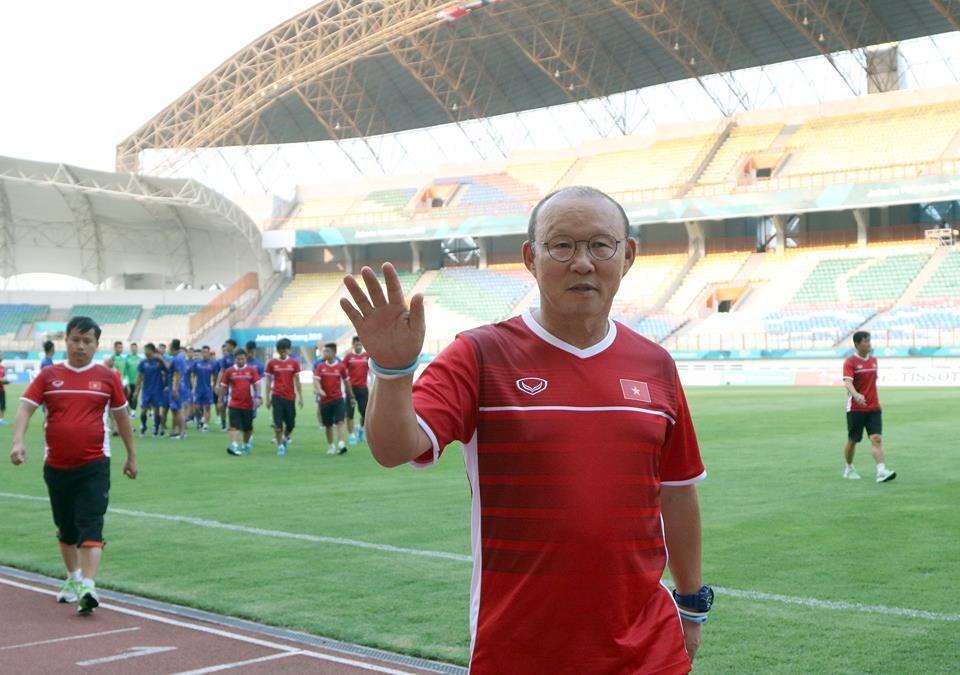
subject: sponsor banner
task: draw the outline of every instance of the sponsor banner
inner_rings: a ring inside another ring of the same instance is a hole
[[[344,333],[342,328],[335,329],[320,327],[274,328],[264,328],[240,329],[231,329],[231,336],[241,347],[249,340],[255,341],[259,347],[268,348],[274,347],[277,341],[282,338],[289,338],[293,345],[298,347],[307,346],[314,347],[319,341],[334,341]]]
[[[765,360],[679,361],[677,365],[681,380],[685,386],[730,386],[734,385],[761,386],[769,385],[835,387],[842,390],[842,359],[818,360],[798,360]],[[960,386],[960,357],[935,358],[913,357],[909,358],[888,358],[880,360],[878,387],[911,387]]]

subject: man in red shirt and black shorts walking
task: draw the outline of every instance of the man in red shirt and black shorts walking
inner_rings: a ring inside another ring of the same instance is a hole
[[[365,439],[363,426],[366,413],[369,391],[368,387],[369,367],[369,356],[364,351],[359,336],[354,336],[352,340],[352,350],[343,357],[343,362],[347,369],[353,394],[347,404],[346,420],[349,442],[352,444]],[[359,409],[360,418],[358,426],[354,426],[355,409]]]
[[[272,406],[278,456],[284,456],[291,441],[291,434],[294,428],[296,419],[295,399],[301,409],[303,405],[302,391],[299,376],[301,369],[300,363],[289,355],[293,344],[288,338],[282,338],[275,343],[279,358],[269,360],[265,368],[266,380],[266,404],[269,410]]]
[[[344,364],[336,359],[336,343],[326,343],[322,352],[323,358],[314,365],[314,388],[317,393],[318,403],[318,418],[325,430],[329,446],[327,454],[343,454],[347,452],[344,434],[344,423],[346,411],[343,393],[343,385],[345,385],[348,397],[352,399],[353,394],[347,370]],[[336,425],[338,444],[334,446],[333,429]]]
[[[94,361],[101,332],[100,327],[89,317],[73,317],[66,326],[67,362],[55,364],[40,371],[24,393],[15,419],[11,460],[14,465],[20,465],[28,459],[24,438],[32,414],[42,405],[46,406],[44,479],[47,485],[61,552],[68,576],[57,596],[58,602],[79,602],[78,613],[89,615],[99,604],[94,581],[101,561],[104,541],[102,533],[110,485],[110,433],[106,418],[109,411],[126,448],[127,458],[122,472],[130,479],[136,478],[138,471],[123,385],[118,372]]]
[[[219,395],[224,396],[228,387],[229,391],[227,406],[231,444],[227,449],[227,453],[236,456],[252,454],[251,438],[253,433],[254,410],[256,406],[254,387],[260,379],[259,372],[255,367],[247,364],[247,353],[242,349],[237,349],[234,353],[235,363],[222,374],[218,390]],[[243,447],[239,443],[239,436],[243,433]]]
[[[882,441],[882,413],[877,392],[878,366],[876,356],[871,353],[872,349],[870,333],[866,331],[856,331],[853,336],[853,341],[856,352],[845,360],[843,368],[843,381],[848,394],[846,408],[847,414],[848,439],[844,448],[845,466],[843,477],[850,480],[859,480],[860,476],[856,471],[853,463],[856,446],[862,439],[865,428],[872,444],[872,451],[877,467],[876,481],[880,483],[892,481],[896,478],[896,472],[886,469]]]

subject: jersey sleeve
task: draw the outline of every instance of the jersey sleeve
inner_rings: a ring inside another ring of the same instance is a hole
[[[424,467],[436,462],[447,445],[454,441],[467,442],[474,436],[478,411],[479,391],[479,369],[475,349],[469,338],[460,336],[439,354],[428,366],[413,385],[413,401],[419,424],[430,439],[432,448],[411,462],[413,466]]]
[[[349,381],[349,373],[346,365],[343,361],[339,364],[339,368],[341,379],[345,381]]]
[[[273,375],[275,371],[275,362],[271,359],[266,365],[265,370],[265,374],[269,375]]]
[[[696,434],[679,376],[676,375],[676,399],[677,403],[675,423],[669,428],[665,442],[661,450],[660,465],[660,477],[662,485],[679,486],[694,484],[707,478],[701,458]]]
[[[111,410],[118,410],[126,407],[127,403],[121,378],[119,372],[115,370],[111,372],[112,381],[113,379],[110,406]]]
[[[258,368],[254,367],[251,374],[251,383],[258,383],[261,379],[261,374]]]
[[[844,361],[843,370],[843,379],[854,380],[854,364],[852,360],[848,358]]]
[[[21,397],[21,400],[38,407],[44,402],[45,384],[45,375],[42,369],[33,380]]]

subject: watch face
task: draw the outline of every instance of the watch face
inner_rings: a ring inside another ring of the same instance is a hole
[[[714,601],[714,589],[710,586],[706,586],[702,589],[701,593],[704,597],[706,608],[707,611],[711,608]]]

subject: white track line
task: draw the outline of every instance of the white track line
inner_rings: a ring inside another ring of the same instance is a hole
[[[0,647],[0,651],[10,650],[35,646],[96,637],[141,630],[139,626],[129,628],[119,629],[78,635],[24,643]]]
[[[410,675],[410,671],[403,671],[323,653],[298,649],[288,645],[198,624],[149,613],[108,603],[100,603],[100,608],[165,624],[188,629],[284,652],[296,652],[301,655],[351,666],[365,670],[393,675]],[[46,588],[39,587],[0,577],[0,584],[48,595],[56,595],[56,592]]]
[[[109,512],[129,516],[185,523],[208,528],[227,530],[269,537],[342,545],[422,557],[445,559],[464,562],[472,562],[472,556],[436,551],[406,548],[349,539],[278,531],[230,524],[204,519],[111,508]],[[811,607],[819,609],[852,611],[860,613],[899,616],[909,618],[937,621],[960,622],[960,614],[941,613],[905,608],[863,604],[852,602],[823,600],[818,598],[773,594],[756,591],[716,587],[718,593],[734,597],[760,601]],[[47,498],[13,493],[0,492],[0,497],[30,501],[47,502]]]
[[[446,559],[461,562],[472,562],[471,556],[440,551],[414,549],[345,538],[297,533],[231,524],[213,520],[184,516],[171,515],[123,509],[109,508],[108,513],[134,517],[189,524],[210,529],[219,529],[267,537],[346,546],[422,557]],[[0,492],[0,497],[30,501],[48,502],[47,498],[12,493]]]
[[[221,664],[193,670],[176,673],[173,675],[203,675],[207,674],[258,663],[286,658],[293,656],[303,655],[301,651],[296,651],[284,652],[276,654],[230,663]]]

